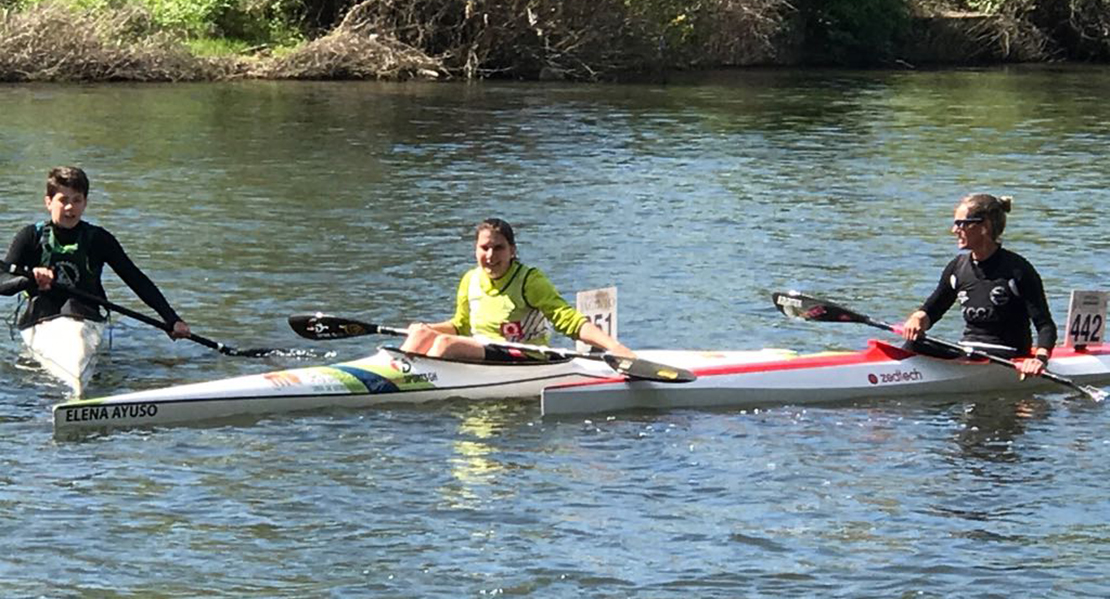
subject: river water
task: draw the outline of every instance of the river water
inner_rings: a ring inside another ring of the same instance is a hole
[[[621,339],[632,348],[855,350],[879,332],[859,326],[785,321],[768,300],[772,291],[794,288],[820,293],[884,320],[902,319],[930,292],[955,247],[948,229],[955,200],[969,191],[988,191],[1016,197],[1005,240],[1039,267],[1058,323],[1065,319],[1069,289],[1104,289],[1107,250],[1102,212],[1110,182],[1110,69],[1043,67],[935,72],[743,71],[693,76],[664,85],[284,83],[0,87],[0,232],[43,218],[42,179],[53,164],[79,163],[93,178],[87,219],[111,229],[199,334],[239,347],[287,347],[329,352],[326,361],[357,357],[390,340],[366,338],[323,344],[297,338],[284,324],[290,313],[322,310],[395,325],[450,316],[457,277],[472,264],[472,225],[495,214],[514,223],[523,260],[543,268],[562,291],[618,286]],[[324,413],[54,439],[49,409],[64,393],[21,355],[18,342],[4,335],[0,349],[0,595],[59,597],[584,596],[1089,597],[1110,595],[1110,416],[1105,408],[1063,393],[902,398],[825,407],[617,414],[589,419],[543,420],[535,402],[515,401]],[[107,357],[89,393],[101,395],[307,364],[305,360],[231,358],[117,317]],[[109,273],[109,297],[132,308],[145,308]],[[954,318],[936,330],[957,337]]]

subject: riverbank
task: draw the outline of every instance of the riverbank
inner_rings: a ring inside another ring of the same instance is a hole
[[[61,4],[42,4],[0,12],[0,81],[185,81],[243,79],[377,79],[381,80],[506,78],[528,80],[628,80],[670,71],[743,66],[840,66],[893,68],[1110,58],[1110,41],[1069,51],[1065,34],[1052,18],[1038,24],[1034,13],[1003,9],[992,13],[938,10],[903,4],[903,0],[874,0],[870,10],[846,0],[787,4],[782,0],[709,1],[691,8],[659,1],[578,3],[572,0],[554,2],[538,12],[524,2],[470,2],[454,7],[452,0],[396,2],[367,0],[337,14],[335,23],[289,25],[293,17],[272,17],[269,26],[244,27],[245,16],[170,18],[139,2],[92,10]],[[1089,19],[1094,31],[1110,28],[1110,19],[1097,14]]]

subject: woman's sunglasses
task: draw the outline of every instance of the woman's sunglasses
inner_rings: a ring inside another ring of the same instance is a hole
[[[963,230],[974,224],[980,223],[984,221],[984,217],[975,217],[971,218],[959,219],[954,219],[953,224],[955,228]]]

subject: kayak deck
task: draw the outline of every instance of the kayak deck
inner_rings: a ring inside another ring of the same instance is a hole
[[[544,416],[584,415],[634,410],[658,410],[719,407],[748,408],[772,405],[808,405],[858,399],[1054,388],[1064,389],[1043,378],[1020,379],[1016,371],[982,361],[939,359],[918,354],[872,339],[867,349],[859,352],[800,355],[770,362],[691,368],[699,379],[683,385],[668,385],[644,381],[606,380],[578,382],[548,386],[541,394],[541,411]],[[1110,347],[1098,346],[1079,351],[1058,347],[1049,365],[1050,370],[1077,383],[1110,383]]]
[[[104,322],[66,316],[56,316],[39,322],[20,331],[25,346],[32,356],[46,371],[69,387],[74,397],[81,397],[85,387],[95,371],[106,325]]]

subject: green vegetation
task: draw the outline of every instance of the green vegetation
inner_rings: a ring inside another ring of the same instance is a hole
[[[907,0],[820,0],[803,4],[807,13],[807,36],[814,61],[831,64],[861,66],[889,63],[895,58],[897,49],[908,31],[910,10]]]
[[[258,46],[247,41],[239,39],[204,37],[186,40],[184,43],[192,54],[199,57],[230,57],[248,54]]]
[[[240,77],[301,78],[490,78],[598,80],[635,77],[667,70],[765,64],[810,64],[899,67],[918,60],[1015,61],[1062,59],[1110,61],[1110,0],[657,0],[0,0],[0,80],[171,80]],[[58,29],[74,35],[49,35]]]

